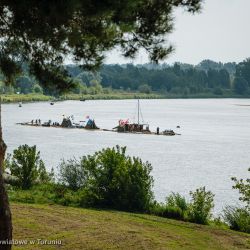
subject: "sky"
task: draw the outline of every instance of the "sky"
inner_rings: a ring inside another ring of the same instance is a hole
[[[201,13],[193,15],[184,11],[183,9],[176,10],[174,14],[175,20],[175,29],[168,37],[169,42],[174,45],[175,51],[166,59],[163,62],[171,64],[177,62],[196,64],[205,59],[210,59],[219,62],[239,62],[250,56],[250,12],[250,0],[204,0],[203,7]],[[117,63],[131,63],[140,64],[149,62],[147,54],[143,51],[141,51],[135,60],[128,59],[124,59],[117,50],[112,50],[108,55],[104,63],[112,64]]]

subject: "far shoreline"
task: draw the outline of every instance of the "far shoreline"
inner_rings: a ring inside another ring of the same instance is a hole
[[[185,95],[162,95],[158,93],[145,94],[141,93],[131,93],[123,92],[125,93],[104,94],[88,95],[72,94],[68,94],[58,97],[58,98],[41,94],[33,94],[35,93],[27,94],[17,94],[1,95],[1,104],[16,103],[22,102],[22,103],[45,102],[49,102],[68,101],[73,100],[78,101],[101,100],[117,100],[140,99],[153,99],[151,100],[158,99],[231,99],[250,99],[250,96],[234,95],[216,95],[208,93],[209,94],[200,94],[184,96]]]

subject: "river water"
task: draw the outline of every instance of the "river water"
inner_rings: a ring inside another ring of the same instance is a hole
[[[15,148],[22,144],[37,145],[48,170],[52,167],[56,169],[61,159],[67,159],[93,153],[103,148],[118,145],[127,146],[127,154],[141,157],[144,161],[148,161],[153,165],[154,189],[155,198],[159,201],[164,201],[165,197],[173,191],[181,193],[188,198],[190,190],[194,190],[198,187],[205,186],[215,194],[215,212],[219,213],[223,207],[237,203],[238,197],[238,192],[232,189],[231,176],[249,177],[247,170],[250,166],[250,105],[250,100],[246,99],[170,99],[168,100],[141,100],[140,105],[144,120],[150,124],[150,129],[155,132],[157,125],[162,129],[173,129],[182,135],[176,136],[165,136],[126,134],[101,131],[90,131],[74,129],[67,129],[27,127],[18,125],[15,123],[29,121],[39,118],[43,121],[51,120],[56,121],[61,121],[63,115],[74,115],[75,120],[84,120],[88,116],[95,118],[96,124],[102,128],[111,129],[116,126],[118,120],[128,118],[132,121],[136,118],[136,100],[101,100],[81,102],[77,101],[56,102],[53,106],[46,102],[25,104],[20,108],[15,104],[3,104],[2,113],[4,138],[10,153]]]

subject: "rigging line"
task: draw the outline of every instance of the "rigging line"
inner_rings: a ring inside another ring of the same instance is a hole
[[[142,122],[145,123],[141,109],[141,107],[139,107],[140,114],[142,119]]]
[[[132,122],[135,123],[135,120],[137,116],[137,104],[134,109],[134,110],[133,114],[132,119],[133,117]]]

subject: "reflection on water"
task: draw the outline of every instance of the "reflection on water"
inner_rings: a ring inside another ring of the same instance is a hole
[[[86,154],[90,154],[104,147],[119,145],[126,146],[129,154],[141,157],[145,161],[151,162],[153,166],[153,174],[155,181],[154,190],[157,200],[162,201],[172,191],[179,192],[188,197],[189,191],[201,186],[205,186],[216,194],[216,211],[220,211],[223,206],[237,202],[237,191],[231,189],[232,183],[230,176],[246,177],[247,169],[250,165],[250,113],[249,100],[245,99],[175,99],[173,100],[140,100],[144,120],[150,124],[150,130],[155,131],[158,126],[162,129],[172,129],[183,135],[170,137],[147,135],[122,134],[102,131],[90,131],[74,129],[42,128],[20,126],[15,124],[35,119],[61,121],[63,115],[74,115],[75,120],[83,120],[88,116],[94,118],[99,127],[110,129],[116,126],[119,119],[136,119],[136,100],[118,100],[88,101],[84,102],[76,101],[59,102],[52,106],[47,103],[41,103],[23,104],[22,109],[16,104],[3,105],[3,118],[4,136],[9,152],[21,144],[37,145],[48,168],[56,167],[61,158],[67,159],[74,156],[78,157]]]

